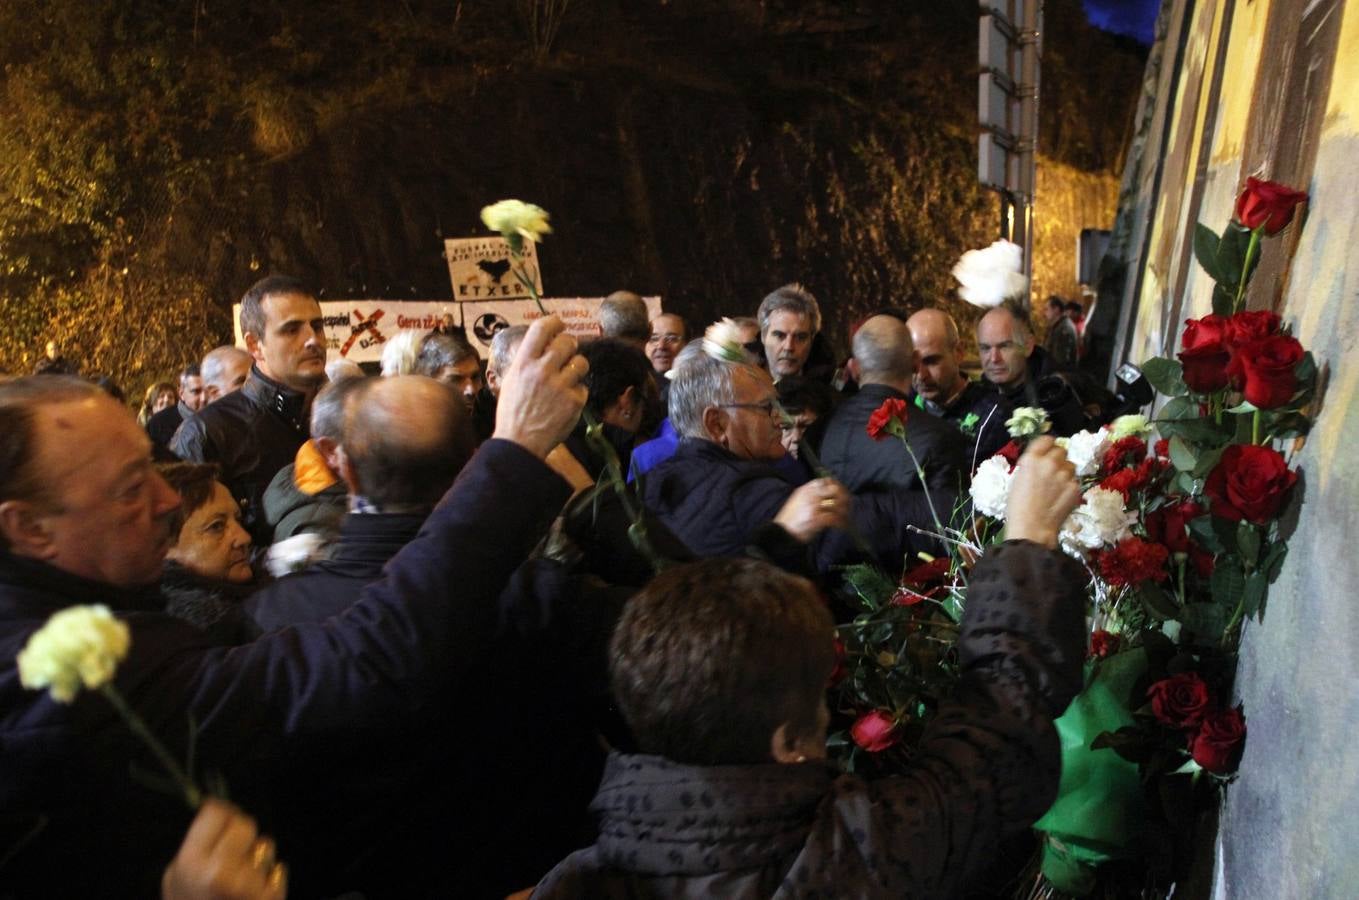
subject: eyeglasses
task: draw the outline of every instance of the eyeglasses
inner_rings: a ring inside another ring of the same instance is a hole
[[[742,403],[722,404],[722,408],[735,409],[751,409],[760,410],[772,418],[782,418],[781,413],[776,402],[772,400],[768,400],[761,403]]]

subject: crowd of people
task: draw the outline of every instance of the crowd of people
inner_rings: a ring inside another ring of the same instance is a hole
[[[1005,424],[1016,406],[1045,405],[1068,434],[1099,416],[1099,401],[1078,386],[1076,328],[1050,320],[1046,353],[1021,307],[992,308],[976,324],[983,378],[968,377],[959,326],[944,309],[884,310],[857,324],[847,360],[836,359],[811,292],[788,284],[733,321],[744,356],[716,355],[675,311],[649,318],[641,298],[621,290],[602,303],[599,339],[577,343],[554,317],[497,332],[486,364],[456,328],[405,334],[385,346],[380,377],[327,354],[320,305],[303,281],[275,275],[254,284],[240,302],[244,348],[219,347],[147,391],[136,416],[106,389],[61,367],[0,382],[0,896],[466,896],[471,897],[964,896],[998,844],[1029,827],[1056,795],[1059,755],[1053,722],[1079,687],[1084,645],[1082,572],[1055,549],[1059,526],[1080,496],[1071,466],[1049,438],[1031,442],[1010,490],[1006,540],[975,565],[959,641],[960,689],[926,732],[909,773],[865,783],[825,759],[839,567],[867,560],[895,573],[919,552],[938,552],[937,516],[965,505],[971,471],[1009,440]],[[68,705],[22,686],[14,660],[31,635],[58,609],[104,603],[131,629],[131,651],[115,676],[119,691],[213,794],[196,812],[147,781],[156,764],[103,697],[84,694]],[[905,403],[905,443],[875,440],[865,430],[872,413],[891,399]],[[629,484],[605,492],[614,459]]]

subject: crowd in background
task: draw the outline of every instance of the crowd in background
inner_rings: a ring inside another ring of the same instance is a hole
[[[839,568],[871,561],[894,573],[918,553],[938,553],[937,511],[965,508],[971,471],[1009,441],[1006,422],[1018,406],[1043,406],[1060,435],[1110,418],[1116,398],[1080,375],[1081,309],[1050,298],[1042,346],[1022,305],[990,308],[975,326],[982,377],[968,377],[960,328],[944,309],[885,309],[856,324],[846,358],[829,346],[816,297],[792,283],[724,323],[740,357],[712,353],[698,329],[672,310],[649,319],[641,298],[621,290],[601,304],[599,338],[577,344],[554,318],[497,332],[485,362],[457,328],[404,334],[386,343],[379,376],[327,353],[320,306],[306,283],[275,275],[252,286],[240,303],[244,348],[221,346],[146,389],[134,420],[116,386],[81,379],[51,346],[41,373],[0,382],[0,811],[1,895],[283,896],[426,896],[502,896],[537,885],[535,896],[953,896],[975,891],[996,846],[1040,816],[1057,788],[1056,718],[1079,686],[1083,649],[1082,574],[1052,548],[1077,487],[1062,450],[1037,440],[1019,465],[1004,544],[976,565],[958,649],[963,675],[958,696],[928,730],[912,773],[869,783],[837,771],[825,754]],[[65,706],[20,686],[12,659],[51,612],[84,601],[106,604],[132,628],[132,650],[116,682],[171,747],[231,789],[190,816],[136,773],[145,755],[97,695]],[[906,447],[869,436],[869,419],[888,401],[903,402]],[[614,459],[628,487],[607,490]]]

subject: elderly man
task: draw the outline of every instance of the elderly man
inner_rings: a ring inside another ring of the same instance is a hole
[[[781,287],[765,297],[758,309],[757,318],[769,370],[776,381],[786,376],[803,374],[812,350],[813,342],[821,327],[821,315],[816,298],[800,284],[789,284]]]
[[[267,546],[273,538],[262,508],[262,496],[277,472],[290,462],[308,436],[308,414],[312,399],[326,380],[325,368],[327,351],[321,309],[312,292],[296,279],[273,275],[256,283],[243,297],[240,311],[241,328],[254,365],[241,390],[216,400],[179,428],[170,449],[184,461],[216,463],[221,470],[221,478],[241,506],[243,521],[257,546]]]
[[[909,329],[901,320],[888,314],[869,318],[853,336],[853,356],[859,370],[860,390],[842,403],[831,416],[821,444],[820,458],[823,464],[852,491],[873,487],[920,488],[921,480],[916,467],[923,473],[924,484],[948,505],[940,509],[941,515],[948,515],[954,498],[965,480],[963,441],[957,431],[934,417],[916,411],[904,415],[906,436],[910,452],[895,439],[876,440],[865,431],[871,415],[888,400],[897,400],[906,406],[914,368],[914,350]]]
[[[147,422],[146,429],[154,444],[162,448],[167,448],[175,432],[183,421],[199,411],[205,403],[204,391],[200,365],[192,362],[179,373],[178,403],[152,416]]]
[[[18,896],[152,896],[189,820],[182,798],[147,789],[128,766],[154,771],[156,765],[104,698],[87,692],[68,705],[21,686],[14,660],[49,615],[72,604],[105,603],[131,630],[130,652],[114,678],[119,692],[182,761],[188,722],[196,723],[199,771],[223,774],[237,803],[260,812],[293,809],[286,792],[294,770],[324,773],[332,754],[420,724],[426,710],[446,707],[449,693],[476,680],[496,620],[495,599],[567,497],[568,488],[541,460],[571,430],[586,397],[580,380],[587,368],[559,321],[549,318],[534,324],[504,391],[495,438],[482,448],[418,537],[390,562],[383,579],[369,586],[351,612],[320,625],[301,625],[235,648],[211,647],[196,628],[162,613],[142,589],[157,580],[171,538],[168,527],[179,500],[150,465],[150,441],[124,409],[92,385],[68,378],[23,378],[0,385],[0,658],[0,795],[8,822],[31,835],[5,864],[6,890]],[[280,818],[279,842],[307,842],[307,833],[290,834]],[[333,772],[331,792],[343,794],[344,772]]]
[[[977,327],[978,346],[985,381],[998,392],[1013,406],[1038,406],[1036,381],[1047,372],[1047,353],[1036,344],[1032,329],[1025,317],[1006,306],[998,306],[988,311],[979,321]]]
[[[951,315],[939,309],[921,309],[906,319],[915,350],[914,405],[954,426],[965,436],[964,463],[969,472],[1004,446],[1010,440],[1005,424],[1012,413],[1012,406],[995,391],[969,379],[961,367],[961,343],[959,330]]]
[[[771,376],[749,360],[735,364],[706,355],[699,341],[682,351],[673,373],[670,407],[672,422],[681,439],[674,455],[647,474],[643,488],[644,503],[697,557],[736,555],[775,525],[797,544],[790,544],[789,560],[800,554],[821,573],[862,553],[843,526],[849,522],[871,543],[871,555],[893,568],[899,566],[904,549],[917,544],[906,525],[925,525],[931,521],[923,492],[916,491],[866,491],[854,498],[834,479],[818,479],[796,488],[770,464],[784,457],[775,387]]]
[[[221,398],[238,390],[243,386],[252,366],[253,360],[249,353],[234,346],[225,345],[214,349],[204,356],[200,366],[203,388],[203,407]]]
[[[662,376],[672,368],[676,356],[688,340],[688,325],[681,316],[671,313],[661,313],[651,320],[649,337],[646,344],[645,351],[657,375]]]
[[[477,395],[484,383],[480,357],[463,335],[432,332],[424,337],[416,357],[413,374],[427,376],[451,386],[462,399],[467,411],[471,413],[474,409]]]

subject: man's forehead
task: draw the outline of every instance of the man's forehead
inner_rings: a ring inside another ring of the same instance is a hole
[[[786,330],[797,330],[804,331],[810,329],[809,317],[804,313],[789,309],[781,309],[773,312],[770,316],[770,329]]]
[[[736,369],[734,385],[738,390],[744,390],[762,397],[773,395],[775,391],[773,379],[764,369],[751,366],[744,366]]]
[[[76,401],[42,405],[36,418],[40,465],[52,478],[81,477],[94,466],[118,470],[150,458],[150,441],[137,426],[129,413],[111,400],[89,398]]]
[[[272,324],[283,324],[288,321],[302,320],[307,321],[323,317],[318,300],[309,295],[297,292],[268,294],[262,299],[261,305],[266,317],[266,321]]]

